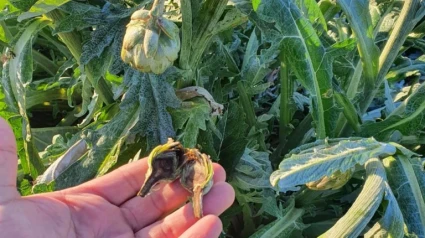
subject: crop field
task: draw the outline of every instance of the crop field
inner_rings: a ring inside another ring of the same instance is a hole
[[[19,194],[24,198],[75,187],[146,159],[153,172],[145,176],[152,180],[134,197],[156,191],[154,182],[178,179],[193,195],[185,202],[192,203],[196,218],[202,216],[202,199],[207,197],[213,181],[213,163],[221,165],[235,194],[233,204],[218,215],[222,224],[220,238],[259,237],[425,237],[425,2],[419,0],[94,0],[0,0],[0,48],[1,54],[0,117],[6,120],[16,137],[18,163],[16,181]],[[171,166],[174,173],[165,174]],[[155,173],[162,170],[161,179]],[[0,228],[2,222],[0,198]]]

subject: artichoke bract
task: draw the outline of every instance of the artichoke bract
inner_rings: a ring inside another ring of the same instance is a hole
[[[192,198],[191,200],[195,218],[199,218],[203,216],[202,205],[202,199],[203,195],[208,193],[213,184],[213,174],[214,174],[212,162],[209,156],[200,152],[198,149],[189,148],[185,148],[178,142],[176,142],[170,138],[166,144],[160,145],[153,149],[148,158],[148,172],[147,170],[145,181],[137,195],[145,198],[150,193],[155,185],[161,182],[171,182],[179,178],[182,186],[190,192]]]
[[[134,12],[131,16],[131,20],[127,27],[123,42],[121,53],[121,59],[132,67],[142,72],[149,73],[162,74],[167,68],[171,66],[178,57],[178,54],[180,50],[180,44],[179,29],[176,24],[162,16],[163,10],[163,0],[156,0],[151,10],[141,9]]]
[[[197,149],[190,149],[185,153],[186,159],[185,165],[182,169],[180,180],[182,186],[188,190],[192,195],[192,204],[195,217],[199,218],[203,216],[202,205],[202,196],[207,193],[208,193],[212,186],[213,182],[212,178],[213,176],[213,170],[212,163],[209,156],[205,154],[201,154]]]
[[[326,190],[330,189],[335,190],[340,188],[346,184],[350,179],[352,176],[352,172],[351,170],[347,170],[347,171],[342,173],[338,171],[332,174],[330,177],[326,176],[316,181],[310,182],[306,184],[307,187],[312,190]]]
[[[153,187],[161,182],[169,182],[173,181],[179,177],[181,173],[181,167],[184,163],[183,148],[180,143],[169,140],[165,145],[161,145],[156,147],[150,154],[148,158],[148,170],[145,176],[145,180],[144,184],[140,190],[137,195],[143,197],[149,194]]]

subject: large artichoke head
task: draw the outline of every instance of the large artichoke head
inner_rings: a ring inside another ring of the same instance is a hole
[[[167,68],[171,66],[178,57],[180,46],[179,29],[177,25],[171,21],[163,17],[161,12],[158,16],[157,11],[141,9],[132,14],[130,23],[128,24],[124,38],[121,53],[121,57],[123,61],[142,72],[149,73],[162,74]]]

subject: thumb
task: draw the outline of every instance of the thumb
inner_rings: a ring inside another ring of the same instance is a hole
[[[17,154],[17,149],[15,137],[12,130],[8,124],[4,119],[0,117],[0,204],[11,199],[15,198],[19,195],[16,189],[17,163],[18,161]]]

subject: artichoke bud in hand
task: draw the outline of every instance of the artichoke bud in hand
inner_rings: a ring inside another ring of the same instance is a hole
[[[145,182],[137,195],[143,197],[149,194],[154,186],[161,182],[169,182],[173,181],[178,178],[181,172],[181,167],[184,161],[183,148],[180,143],[169,140],[167,144],[158,146],[151,152],[148,158],[148,170],[146,174]]]
[[[155,147],[150,154],[148,158],[148,170],[146,174],[145,182],[139,192],[138,195],[143,197],[149,194],[155,185],[162,181],[170,182],[180,178],[180,182],[183,187],[190,192],[192,198],[191,200],[195,217],[199,218],[203,216],[202,207],[202,196],[209,192],[213,184],[213,165],[210,156],[202,153],[197,149],[185,148],[178,142],[174,141],[170,138],[166,144]]]
[[[192,195],[192,204],[194,212],[195,217],[199,218],[203,216],[202,203],[202,196],[209,192],[213,184],[213,169],[212,162],[210,159],[210,157],[205,154],[201,154],[197,149],[190,149],[185,153],[186,159],[185,164],[182,169],[182,173],[180,179],[182,186],[188,190]]]
[[[167,68],[171,66],[178,57],[180,46],[179,29],[176,24],[162,16],[162,12],[154,8],[150,11],[143,9],[134,12],[131,17],[131,20],[127,27],[123,42],[121,53],[121,59],[132,67],[137,69],[142,72],[149,73],[162,74]],[[164,4],[159,2],[155,4]]]
[[[350,179],[351,178],[353,173],[352,170],[346,170],[348,171],[342,173],[338,171],[332,174],[330,177],[326,176],[316,181],[310,182],[306,184],[307,187],[312,190],[326,190],[331,189],[335,190],[340,188],[346,184]]]

